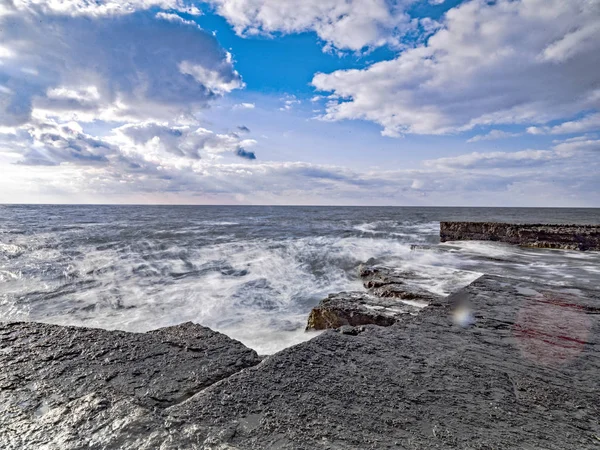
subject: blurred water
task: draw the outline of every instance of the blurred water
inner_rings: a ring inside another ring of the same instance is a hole
[[[598,285],[600,281],[600,254],[542,250],[527,250],[496,243],[470,242],[439,244],[439,220],[468,220],[550,223],[600,223],[600,209],[426,208],[342,207],[23,206],[0,206],[0,320],[29,320],[135,331],[142,331],[192,320],[228,334],[262,353],[270,353],[313,336],[303,332],[309,310],[329,293],[362,288],[356,274],[357,265],[369,260],[409,269],[422,277],[414,282],[443,295],[467,284],[483,273],[501,274],[556,284]],[[420,248],[411,251],[411,244],[422,244]]]

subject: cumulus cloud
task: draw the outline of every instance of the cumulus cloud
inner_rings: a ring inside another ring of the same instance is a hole
[[[402,33],[414,25],[405,10],[415,0],[398,0],[394,1],[382,0],[304,0],[300,2],[292,0],[209,0],[218,14],[226,18],[239,36],[251,36],[259,34],[314,32],[330,47],[359,51],[367,47],[371,48],[387,45],[398,45]]]
[[[205,107],[211,100],[243,85],[240,75],[235,71],[230,54],[223,50],[212,35],[188,24],[162,20],[140,13],[114,16],[110,15],[92,19],[82,16],[71,17],[54,13],[43,13],[41,7],[32,7],[0,16],[0,39],[3,47],[10,51],[0,59],[0,84],[5,87],[0,94],[1,125],[18,125],[29,121],[35,115],[37,119],[58,118],[63,121],[105,121],[168,120],[185,115],[191,121],[194,112]]]
[[[97,16],[120,15],[130,14],[140,10],[144,10],[152,8],[159,8],[169,10],[173,10],[199,16],[202,12],[195,6],[193,1],[179,0],[12,0],[13,5],[18,11],[37,10],[46,13],[55,13],[73,16]]]
[[[214,36],[200,29],[194,22],[181,18],[176,12],[195,13],[188,2],[143,0],[127,2],[101,1],[56,1],[19,0],[2,7],[0,17],[0,164],[11,164],[11,172],[26,180],[29,173],[36,173],[36,182],[50,191],[73,195],[71,188],[89,193],[134,192],[199,190],[197,180],[213,165],[228,164],[256,159],[256,153],[250,150],[257,141],[242,138],[236,133],[215,133],[199,125],[196,113],[209,106],[212,101],[244,86],[230,54],[220,47]],[[151,8],[169,8],[167,12],[139,11]],[[88,127],[98,131],[98,137],[90,134]],[[29,167],[31,172],[24,172],[19,168]]]
[[[541,124],[575,115],[582,111],[600,109],[600,26],[600,3],[596,0],[500,0],[493,2],[473,0],[448,11],[442,21],[443,26],[422,45],[403,51],[396,59],[375,63],[365,69],[341,70],[328,74],[320,73],[314,77],[313,84],[317,89],[334,93],[340,99],[329,102],[324,120],[362,119],[372,121],[382,125],[384,135],[397,136],[405,133],[440,134],[469,130],[478,125],[513,124]]]
[[[232,67],[231,62],[231,53],[226,53],[227,57],[222,63],[223,67],[209,68],[205,67],[201,64],[195,64],[187,60],[180,62],[179,67],[181,73],[190,75],[199,83],[207,88],[211,92],[221,95],[243,87],[244,85],[237,73],[232,77],[223,78],[223,69],[227,70]]]
[[[1,141],[4,145],[4,152],[10,152],[21,157],[16,163],[26,165],[57,165],[64,164],[87,165],[121,165],[126,161],[143,161],[152,162],[159,166],[163,164],[190,165],[193,161],[202,159],[217,160],[227,154],[233,155],[248,159],[256,159],[256,154],[245,149],[255,145],[256,141],[249,139],[240,139],[235,133],[225,134],[218,134],[203,128],[187,126],[170,126],[165,123],[157,123],[149,122],[124,125],[115,129],[107,136],[97,137],[86,134],[78,123],[72,122],[61,124],[51,120],[42,121],[34,121],[18,128],[6,129],[6,136]]]
[[[136,153],[147,154],[158,151],[165,152],[178,157],[189,158],[195,160],[205,157],[214,159],[223,154],[229,153],[248,159],[250,154],[256,159],[254,152],[248,152],[244,149],[255,145],[256,141],[249,139],[240,139],[235,133],[225,134],[218,134],[204,128],[199,128],[188,126],[171,126],[159,123],[144,123],[140,124],[128,124],[113,130],[113,135],[106,139],[123,148],[127,154]]]
[[[161,19],[177,23],[194,26],[200,28],[194,21],[184,19],[180,15],[172,13],[166,13],[161,11],[157,13],[155,17]]]
[[[62,163],[68,163],[78,165],[92,165],[109,163],[108,157],[115,154],[117,149],[107,142],[84,133],[81,127],[76,123],[58,124],[52,121],[32,124],[27,130],[20,130],[20,135],[27,145],[22,145],[23,151],[23,158],[17,162],[24,165],[58,165]]]
[[[509,152],[475,153],[427,161],[416,170],[355,170],[335,165],[263,160],[246,126],[233,127],[234,132],[212,132],[195,115],[214,100],[244,86],[231,55],[221,48],[215,38],[179,13],[196,13],[191,2],[175,0],[49,0],[15,0],[0,9],[0,166],[8,169],[0,179],[0,202],[20,201],[135,201],[234,202],[243,197],[258,203],[472,204],[599,205],[588,193],[600,191],[598,152],[600,143],[593,135],[557,141],[550,149]],[[381,123],[388,133],[443,133],[498,123],[528,123],[551,135],[554,127],[545,128],[545,120],[577,117],[582,110],[591,111],[588,116],[558,126],[578,132],[593,131],[594,110],[600,97],[594,65],[599,61],[595,49],[592,2],[574,1],[542,7],[541,0],[501,0],[491,3],[475,0],[451,12],[441,21],[409,23],[404,11],[410,1],[323,1],[215,0],[211,3],[244,35],[314,31],[331,47],[355,50],[399,43],[400,36],[412,26],[434,34],[426,44],[419,40],[415,48],[402,51],[396,60],[372,65],[368,69],[316,76],[314,83],[328,91],[326,119],[363,118]],[[300,99],[288,96],[280,99],[283,110],[292,109]],[[509,137],[494,129],[476,140]],[[251,110],[255,104],[242,103],[232,108]]]
[[[121,200],[134,199],[139,195],[151,195],[158,201],[172,195],[190,202],[236,202],[237,194],[261,203],[313,203],[414,204],[515,205],[563,205],[598,206],[597,197],[589,194],[600,190],[600,159],[594,157],[600,149],[600,140],[583,137],[558,141],[550,149],[510,152],[474,153],[426,161],[420,169],[376,169],[355,170],[340,166],[297,162],[253,161],[254,153],[245,149],[247,144],[231,135],[221,135],[193,127],[170,127],[165,124],[150,123],[123,126],[104,139],[85,134],[76,124],[62,125],[44,123],[33,132],[27,132],[28,140],[18,147],[14,145],[23,138],[22,129],[16,129],[17,139],[14,134],[0,135],[0,160],[5,142],[10,142],[10,152],[20,154],[21,162],[30,165],[31,171],[10,170],[10,174],[20,173],[21,186],[29,185],[31,189],[60,193],[65,199],[84,194],[94,199],[116,196]],[[0,180],[0,189],[7,185],[11,175]],[[32,146],[38,151],[29,153]]]

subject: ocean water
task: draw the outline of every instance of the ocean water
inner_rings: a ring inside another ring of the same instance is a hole
[[[315,336],[304,331],[309,310],[328,294],[346,290],[363,289],[357,275],[357,265],[366,262],[386,264],[414,271],[421,277],[415,283],[436,293],[447,294],[464,286],[486,272],[554,284],[600,286],[600,253],[525,249],[497,243],[469,242],[439,244],[439,222],[445,220],[505,221],[527,223],[600,223],[600,209],[425,208],[379,207],[261,207],[167,206],[0,206],[0,321],[25,320],[133,331],[143,331],[191,320],[225,333],[266,355]]]

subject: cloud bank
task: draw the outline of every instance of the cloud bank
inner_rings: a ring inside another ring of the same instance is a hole
[[[390,1],[386,0],[305,0],[300,2],[292,0],[209,0],[219,15],[224,16],[240,36],[280,33],[286,34],[312,31],[331,48],[359,51],[365,48],[373,48],[385,45],[399,45],[401,35],[414,26],[409,15],[405,11],[415,0]]]
[[[235,97],[226,109],[251,127],[233,121],[228,127],[215,127],[198,114],[246,87],[232,54],[221,46],[214,35],[201,29],[191,18],[201,14],[202,3],[182,0],[13,0],[0,6],[0,167],[5,169],[0,184],[0,201],[188,203],[482,205],[598,206],[600,187],[600,114],[600,0],[471,0],[451,9],[439,20],[408,16],[417,0],[329,0],[297,2],[285,0],[208,0],[211,7],[229,22],[237,34],[248,38],[307,32],[315,33],[328,50],[362,52],[384,46],[397,56],[356,69],[315,74],[312,84],[321,93],[310,100],[292,94],[274,99],[272,109]],[[386,136],[469,134],[463,151],[427,159],[405,169],[399,162],[380,168],[348,168],[342,141],[337,149],[337,164],[303,162],[301,152],[287,152],[290,161],[261,159],[261,144],[252,138],[256,123],[249,120],[255,113],[264,118],[293,117],[310,102],[326,110],[320,118],[326,121],[357,119],[378,123]],[[513,150],[486,150],[485,145],[502,139],[514,144]],[[543,144],[518,147],[522,137],[544,139]]]
[[[339,99],[329,102],[324,120],[362,119],[382,125],[384,135],[456,133],[482,126],[509,124],[544,124],[550,121],[574,116],[582,111],[600,109],[600,54],[600,2],[596,0],[499,0],[495,2],[472,0],[448,11],[443,20],[442,27],[422,45],[403,51],[396,59],[375,63],[365,69],[341,70],[329,74],[321,73],[314,76],[313,83],[318,90],[332,92]]]

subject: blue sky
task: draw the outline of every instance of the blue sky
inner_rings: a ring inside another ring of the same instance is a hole
[[[305,0],[131,0],[126,3],[114,0],[8,0],[0,4],[0,170],[0,203],[360,204],[366,205],[600,206],[600,0],[496,0]]]

